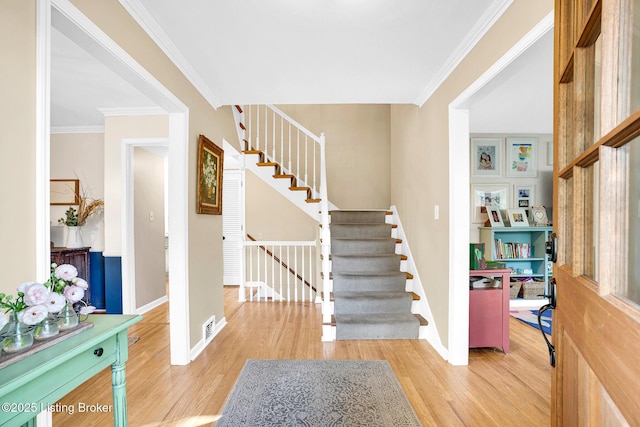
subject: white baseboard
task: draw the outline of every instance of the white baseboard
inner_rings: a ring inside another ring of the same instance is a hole
[[[138,308],[135,310],[135,314],[137,314],[141,315],[157,307],[166,302],[168,302],[168,298],[166,295],[162,297],[143,306]]]
[[[196,344],[191,350],[190,355],[191,361],[195,360],[199,355],[206,347],[209,343],[213,341],[218,334],[227,324],[226,317],[223,317],[220,321],[215,324],[214,332],[211,338],[208,342],[205,342],[204,338],[200,339]]]

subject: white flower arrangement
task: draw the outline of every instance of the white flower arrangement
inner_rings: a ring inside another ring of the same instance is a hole
[[[77,277],[78,273],[75,266],[68,264],[59,265],[52,263],[50,279],[43,284],[36,282],[26,282],[17,287],[18,295],[15,299],[12,295],[0,294],[0,309],[4,309],[6,313],[15,312],[18,316],[18,320],[27,325],[33,326],[41,322],[51,313],[59,313],[67,303],[75,304],[81,302],[85,292],[88,288],[88,283],[84,279]],[[91,314],[96,307],[84,304],[79,310],[80,314]],[[4,316],[0,316],[0,330],[8,322]]]

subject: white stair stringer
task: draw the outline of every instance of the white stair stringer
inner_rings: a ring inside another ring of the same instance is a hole
[[[307,193],[303,191],[293,191],[289,190],[290,184],[290,179],[277,179],[273,177],[274,173],[274,167],[270,166],[256,166],[260,160],[258,154],[245,154],[245,169],[252,172],[275,190],[316,221],[320,223],[320,208],[318,203],[306,203]],[[240,155],[239,151],[225,140],[223,146],[226,155]],[[329,209],[338,209],[335,205],[328,201]],[[298,186],[305,186],[304,182],[298,180]]]
[[[392,205],[389,210],[393,213],[390,221],[387,215],[387,221],[397,225],[395,229],[395,237],[403,241],[399,244],[400,248],[397,247],[397,252],[405,254],[407,258],[403,265],[404,269],[402,271],[409,273],[414,277],[410,280],[407,280],[407,285],[406,290],[413,292],[418,295],[420,299],[412,303],[412,313],[420,315],[429,322],[427,326],[420,326],[419,338],[424,339],[446,360],[448,360],[448,351],[443,345],[427,299],[423,284],[417,271],[412,254],[399,217],[396,206]]]

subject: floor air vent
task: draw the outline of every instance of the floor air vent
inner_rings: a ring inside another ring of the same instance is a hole
[[[209,343],[212,339],[214,335],[215,329],[215,316],[212,316],[203,326],[203,333],[205,344]]]

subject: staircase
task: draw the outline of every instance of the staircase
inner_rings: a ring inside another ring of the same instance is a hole
[[[273,105],[252,105],[242,106],[236,105],[233,109],[242,153],[246,159],[245,166],[300,209],[316,221],[323,222],[322,217],[329,209],[338,209],[326,199],[326,167],[324,158],[325,142],[324,135],[315,135]]]
[[[330,214],[331,245],[330,249],[331,269],[333,281],[333,301],[336,339],[341,340],[368,339],[418,339],[420,326],[427,325],[426,320],[412,312],[412,305],[416,295],[405,291],[407,276],[400,268],[403,256],[395,253],[397,242],[392,236],[392,224],[386,223],[386,211],[366,211],[332,210]]]
[[[235,106],[233,112],[238,125],[238,135],[244,159],[243,166],[254,173],[303,211],[320,223],[320,235],[322,267],[323,341],[362,339],[417,339],[428,333],[427,329],[420,330],[429,323],[417,313],[423,311],[417,302],[426,305],[417,294],[404,290],[411,287],[406,282],[414,277],[401,269],[407,257],[396,253],[396,247],[403,243],[392,236],[393,225],[386,223],[387,211],[341,211],[327,200],[325,142],[324,135],[316,136],[274,106],[261,106]]]

